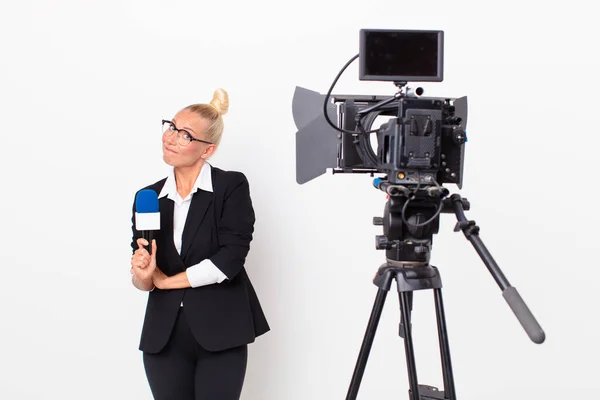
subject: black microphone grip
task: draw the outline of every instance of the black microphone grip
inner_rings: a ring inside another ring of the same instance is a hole
[[[151,256],[152,254],[152,241],[154,238],[154,234],[152,230],[144,230],[146,231],[142,231],[142,236],[148,243],[148,245],[144,246],[144,250],[145,248]]]

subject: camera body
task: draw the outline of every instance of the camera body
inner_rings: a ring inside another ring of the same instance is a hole
[[[346,131],[341,134],[338,164],[339,172],[362,172],[366,171],[386,173],[390,184],[415,184],[452,183],[462,188],[464,154],[464,146],[466,135],[463,115],[466,114],[466,98],[457,99],[423,98],[404,96],[374,111],[368,112],[361,118],[360,111],[371,108],[385,99],[379,97],[367,96],[334,97],[334,102],[338,103],[340,128]],[[370,140],[357,140],[357,135],[347,131],[356,131],[359,125],[363,125],[365,130],[371,129],[375,119],[382,116],[390,116],[389,120],[380,126],[374,133],[377,137],[377,152],[369,157],[368,153],[372,151]]]
[[[386,173],[386,184],[422,189],[447,183],[462,187],[467,115],[467,98],[425,97],[422,87],[410,88],[410,82],[439,82],[443,81],[444,37],[443,31],[362,29],[359,35],[359,52],[340,72],[326,95],[297,87],[293,103],[293,114],[298,131],[296,135],[296,178],[298,183],[303,184],[331,169],[333,173]],[[392,82],[398,89],[395,94],[386,96],[374,95],[347,95],[331,94],[337,80],[347,66],[357,57],[359,61],[359,79],[365,81]],[[379,117],[388,117],[387,121],[379,126],[374,126]]]
[[[422,97],[424,90],[419,87],[414,90],[404,87],[412,80],[438,82],[443,80],[443,31],[387,30],[370,30],[364,29],[360,31],[359,76],[360,80],[391,81],[401,89],[392,100],[379,96],[332,96],[338,110],[338,126],[343,130],[338,155],[338,172],[362,172],[366,171],[386,173],[389,184],[403,185],[418,184],[424,185],[450,183],[462,187],[467,102],[465,97],[459,99],[449,98],[430,98]],[[358,135],[367,135],[368,130],[377,136],[377,152],[372,151],[371,140],[361,140]],[[374,131],[371,130],[376,117],[389,116],[389,120]]]

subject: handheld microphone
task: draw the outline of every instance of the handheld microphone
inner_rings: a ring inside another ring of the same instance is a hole
[[[157,193],[150,189],[145,189],[138,192],[136,196],[136,208],[135,217],[136,229],[142,232],[142,237],[148,241],[148,246],[145,246],[146,250],[151,254],[152,250],[152,242],[154,234],[154,231],[160,230],[160,217],[158,197]]]

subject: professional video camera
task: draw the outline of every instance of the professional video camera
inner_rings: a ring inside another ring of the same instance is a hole
[[[400,336],[404,339],[411,400],[440,399],[456,400],[455,391],[441,291],[442,284],[438,268],[429,264],[433,234],[438,233],[440,213],[454,213],[458,221],[454,231],[461,230],[474,247],[501,289],[506,300],[533,342],[543,343],[545,334],[514,287],[510,284],[479,237],[479,227],[465,216],[464,211],[470,209],[469,201],[457,194],[449,195],[449,190],[442,184],[454,184],[461,190],[466,143],[467,98],[423,97],[424,91],[421,87],[409,88],[409,82],[441,82],[443,78],[444,31],[362,29],[359,36],[359,53],[347,62],[335,79],[326,95],[297,86],[293,101],[293,115],[298,131],[296,135],[296,181],[303,184],[323,174],[331,167],[333,173],[358,173],[385,174],[374,179],[373,185],[388,195],[383,217],[374,217],[374,224],[383,226],[383,235],[376,237],[376,248],[386,250],[386,263],[380,266],[373,282],[379,288],[354,372],[347,399],[356,398],[385,299],[393,280],[397,283],[401,312]],[[414,290],[434,289],[444,390],[418,384],[410,323]],[[332,95],[333,88],[346,68],[359,58],[359,80],[392,82],[399,90],[392,96],[370,95]],[[390,118],[386,123],[374,127],[375,121],[382,116]],[[372,146],[371,133],[376,135],[376,152]]]

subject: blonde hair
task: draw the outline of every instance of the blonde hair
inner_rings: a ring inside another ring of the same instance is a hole
[[[216,145],[220,143],[224,128],[223,115],[227,113],[229,108],[229,100],[228,93],[223,89],[220,88],[215,90],[212,100],[207,104],[194,104],[186,107],[185,110],[193,112],[209,122],[207,130],[205,134],[207,140]]]

